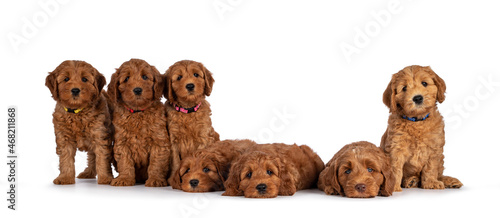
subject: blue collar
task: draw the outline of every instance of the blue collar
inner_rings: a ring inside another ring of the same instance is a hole
[[[429,117],[430,113],[428,114],[424,117],[420,119],[419,119],[416,117],[408,117],[404,115],[401,117],[404,119],[415,122],[419,121],[423,121]]]

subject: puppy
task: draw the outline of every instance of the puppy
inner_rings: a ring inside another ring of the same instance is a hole
[[[97,184],[109,184],[113,178],[111,167],[112,154],[111,137],[111,121],[107,103],[105,99],[105,93],[102,89],[106,82],[106,78],[91,65],[83,61],[73,61],[69,60],[63,62],[53,71],[47,76],[45,85],[50,89],[53,99],[57,102],[53,116],[53,121],[57,145],[56,152],[59,157],[59,163],[60,175],[52,182],[55,184],[75,184],[75,166],[74,166],[76,150],[87,151],[88,159],[88,165],[86,169],[78,175],[78,178],[95,178],[96,173],[98,177]]]
[[[324,168],[324,164],[320,157],[307,146],[288,145],[275,143],[271,144],[258,145],[243,154],[231,167],[228,178],[224,184],[226,191],[222,194],[225,196],[244,196],[248,198],[273,198],[279,195],[292,195],[298,190],[307,189],[315,186],[320,173]]]
[[[430,67],[414,66],[407,67],[393,75],[383,95],[383,102],[390,110],[387,130],[382,137],[381,146],[390,157],[391,165],[396,178],[395,191],[402,191],[401,187],[407,188],[418,187],[429,189],[459,188],[463,185],[458,179],[447,176],[443,176],[444,164],[443,148],[445,143],[444,123],[443,118],[437,108],[437,102],[442,103],[445,99],[446,84]]]
[[[159,187],[167,185],[166,177],[169,168],[170,152],[170,143],[168,133],[166,127],[166,120],[165,111],[161,100],[164,82],[161,75],[155,67],[148,64],[146,61],[138,59],[131,59],[120,66],[112,76],[111,81],[108,86],[109,99],[113,102],[113,125],[115,129],[115,134],[114,151],[117,164],[118,177],[112,180],[111,185],[116,186],[131,186],[138,182],[145,182],[145,185],[151,187]]]
[[[257,144],[253,141],[249,140],[226,140],[216,142],[207,148],[196,151],[193,155],[183,159],[181,162],[180,168],[174,173],[172,187],[175,189],[180,189],[186,192],[201,192],[220,191],[224,190],[224,182],[227,178],[232,162],[239,158],[244,151],[251,148]]]
[[[172,179],[173,173],[179,169],[181,160],[197,150],[205,148],[210,145],[219,140],[219,134],[214,131],[210,117],[211,112],[209,103],[205,100],[205,96],[210,96],[214,81],[211,72],[206,69],[202,64],[194,61],[184,60],[175,63],[167,70],[164,76],[166,82],[164,94],[167,99],[165,105],[167,116],[169,133],[172,146],[172,172],[169,179],[169,184],[173,183]]]
[[[373,144],[365,141],[345,145],[341,150],[337,152],[327,164],[325,169],[321,173],[318,180],[318,188],[329,195],[333,194],[355,198],[363,198],[374,197],[378,195],[383,196],[389,196],[393,194],[395,180],[388,158],[384,152]]]

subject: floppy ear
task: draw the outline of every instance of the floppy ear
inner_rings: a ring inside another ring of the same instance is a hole
[[[333,195],[335,192],[334,187],[333,189],[332,179],[334,176],[334,171],[333,166],[328,166],[330,167],[327,167],[320,173],[318,181],[318,188],[323,191],[328,195]]]
[[[227,180],[224,182],[225,192],[221,195],[226,196],[243,196],[244,192],[243,191],[239,189],[241,169],[242,165],[243,162],[241,160],[231,166]]]
[[[164,77],[163,79],[165,84],[164,85],[163,95],[164,95],[167,100],[172,103],[175,102],[176,97],[172,87],[172,75],[173,67],[175,66],[170,66],[169,68],[164,75]]]
[[[151,66],[151,68],[153,72],[153,97],[155,100],[159,100],[162,98],[164,89],[164,83],[162,75],[159,72],[154,66]]]
[[[437,86],[437,95],[436,100],[440,103],[442,103],[445,99],[446,85],[443,79],[441,78],[428,66],[429,67],[426,67],[431,74],[435,85]]]
[[[100,94],[102,90],[106,83],[106,79],[98,70],[94,68],[94,75],[95,79],[94,84],[95,88],[97,89],[99,94]]]
[[[390,112],[395,112],[397,108],[397,103],[396,105],[395,98],[396,92],[394,86],[393,88],[393,84],[395,80],[395,76],[393,74],[392,78],[383,94],[383,101],[386,106],[390,109]]]
[[[112,102],[119,102],[117,101],[121,98],[120,94],[121,95],[118,89],[119,83],[119,74],[120,70],[119,67],[113,75],[112,75],[110,83],[108,84],[107,91],[109,98]]]
[[[210,94],[211,94],[214,81],[212,74],[206,67],[201,64],[201,67],[203,71],[205,76],[204,77],[205,82],[204,93],[206,96],[210,96]]]
[[[393,173],[392,168],[390,165],[389,157],[383,153],[382,152],[383,157],[381,159],[383,163],[382,170],[381,169],[383,177],[384,175],[384,180],[382,184],[381,185],[379,193],[380,196],[391,196],[394,190],[395,182],[395,177]]]
[[[49,72],[49,74],[46,78],[45,84],[49,89],[52,95],[52,98],[57,101],[59,100],[58,89],[57,78],[56,80],[57,74],[56,70],[52,72]]]
[[[182,180],[180,172],[181,168],[177,169],[174,173],[173,171],[173,179],[170,181],[173,182],[169,185],[171,185],[173,189],[177,189],[182,190],[181,183],[182,185]]]
[[[278,195],[291,195],[295,194],[296,190],[296,188],[293,176],[299,173],[295,171],[295,170],[291,168],[290,164],[287,164],[287,161],[283,159],[283,160],[279,158],[276,158],[275,162],[277,162],[277,165],[279,169],[278,177],[281,179],[280,184]]]

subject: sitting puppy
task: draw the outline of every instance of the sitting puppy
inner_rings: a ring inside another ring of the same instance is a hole
[[[409,188],[414,187],[420,187],[426,189],[460,188],[462,184],[458,179],[443,175],[444,167],[444,160],[443,149],[445,142],[444,123],[443,118],[437,108],[437,102],[442,103],[445,99],[446,84],[430,67],[415,66],[408,66],[394,75],[383,95],[383,102],[390,110],[387,130],[382,137],[381,146],[390,157],[391,165],[396,178],[395,191],[402,191],[401,187]]]
[[[298,190],[313,188],[316,184],[319,173],[324,169],[324,163],[320,158],[312,149],[305,145],[299,146],[295,145],[276,144],[270,144],[258,145],[243,154],[231,167],[228,178],[224,184],[226,191],[222,194],[225,196],[244,196],[248,198],[273,198],[279,195],[292,195]]]
[[[75,184],[75,158],[76,150],[87,151],[88,159],[88,166],[83,172],[78,175],[78,178],[95,178],[96,173],[98,177],[97,184],[109,184],[113,178],[111,167],[112,156],[111,121],[108,106],[105,97],[105,93],[102,89],[106,82],[105,77],[101,74],[91,65],[83,61],[64,61],[52,72],[47,76],[45,85],[50,89],[53,99],[57,101],[53,117],[53,121],[57,145],[56,152],[59,156],[60,164],[59,162],[60,175],[54,180],[54,184]]]
[[[232,162],[239,158],[242,153],[246,150],[257,144],[250,140],[225,140],[216,142],[207,148],[196,151],[193,155],[183,159],[181,162],[180,169],[173,173],[173,179],[172,188],[176,189],[180,189],[186,192],[201,192],[220,191],[224,190],[223,183],[227,178]]]
[[[389,196],[393,194],[395,180],[389,163],[389,159],[382,150],[371,143],[364,141],[345,145],[341,150],[337,152],[327,164],[325,169],[321,173],[318,180],[318,188],[329,195],[333,194],[355,198],[363,198],[374,197],[378,195],[383,196]]]
[[[166,175],[169,169],[170,147],[170,143],[168,133],[166,127],[166,119],[164,107],[160,100],[163,93],[163,80],[161,75],[154,66],[149,65],[146,61],[138,59],[131,59],[120,66],[112,76],[108,89],[109,97],[113,105],[113,125],[115,129],[115,135],[114,150],[119,176],[112,181],[110,185],[117,186],[131,186],[138,182],[145,182],[145,185],[151,187],[167,186]]]
[[[173,183],[172,179],[173,173],[179,169],[181,160],[187,157],[199,149],[203,149],[219,140],[219,134],[214,131],[210,117],[211,113],[210,104],[205,100],[205,96],[210,96],[214,81],[211,72],[206,69],[202,64],[194,61],[184,60],[176,63],[169,67],[164,76],[166,82],[164,94],[167,99],[165,104],[167,116],[169,133],[172,146],[172,172],[169,179],[169,184]]]

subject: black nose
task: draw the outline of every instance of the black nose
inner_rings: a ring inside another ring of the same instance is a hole
[[[142,91],[142,88],[136,87],[138,88],[134,88],[133,91],[135,94],[136,95],[141,95]]]
[[[413,101],[417,104],[421,104],[423,101],[423,96],[421,95],[417,95],[413,97]]]
[[[256,187],[256,189],[260,192],[265,192],[267,188],[267,185],[265,184],[258,184]]]
[[[80,91],[81,90],[77,88],[73,88],[72,90],[71,88],[72,95],[76,96],[79,95]]]
[[[362,193],[366,191],[366,185],[361,183],[362,184],[359,184],[355,185],[355,189],[359,192]]]
[[[193,90],[195,86],[194,84],[190,83],[186,85],[186,89],[189,91],[193,91]]]
[[[195,179],[193,179],[189,181],[190,184],[193,188],[198,186],[199,182],[199,180]]]

